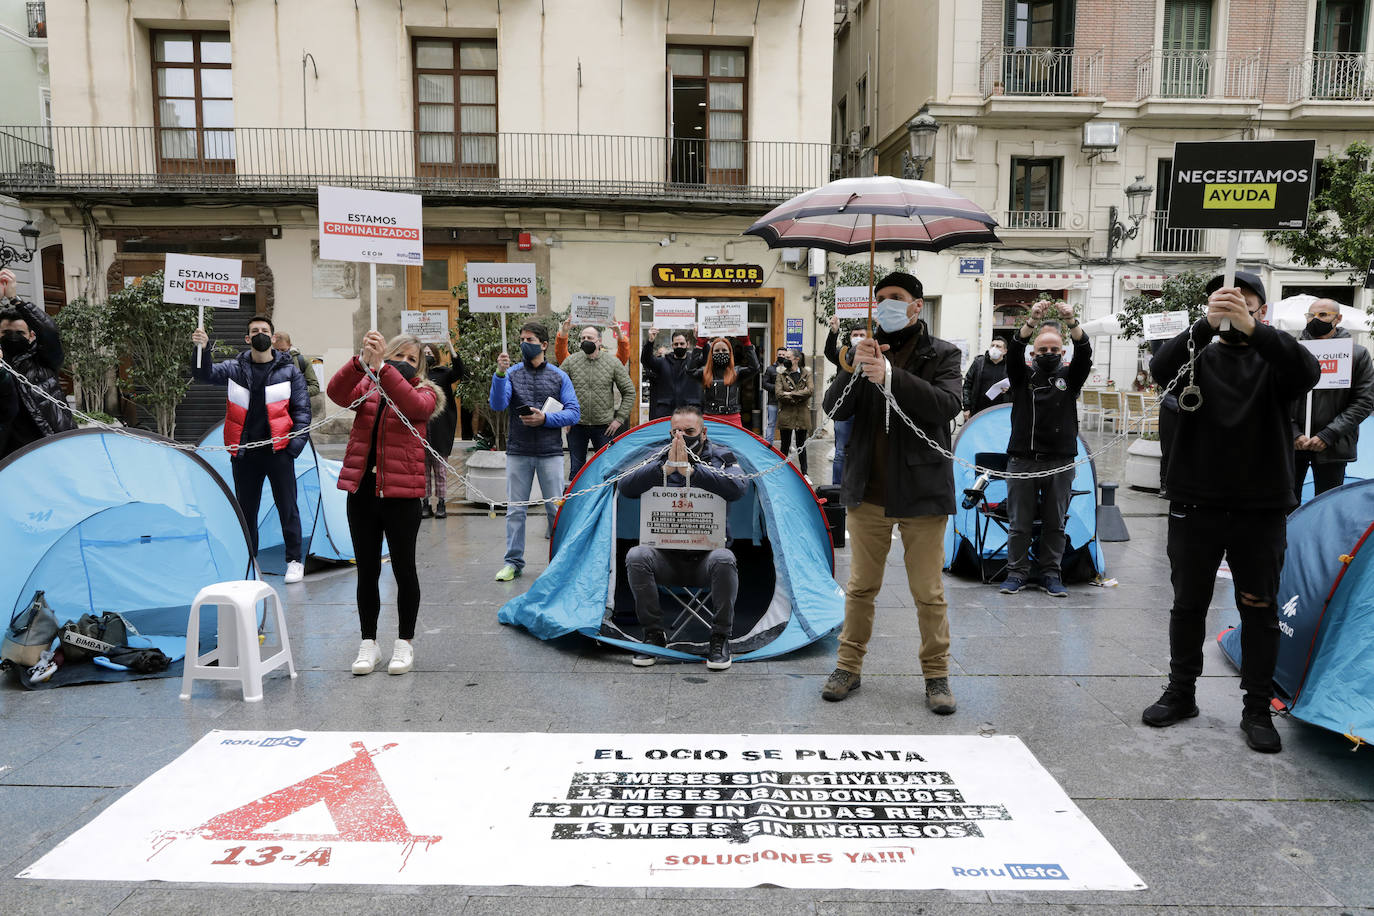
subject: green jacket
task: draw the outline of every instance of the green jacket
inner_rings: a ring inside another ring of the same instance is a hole
[[[320,393],[320,386],[311,360],[303,356],[299,349],[295,347],[291,347],[288,352],[306,380],[308,397],[314,397]]]
[[[628,423],[635,392],[626,367],[613,354],[603,350],[594,360],[579,350],[569,355],[560,367],[571,379],[581,410],[580,425],[607,425],[615,418],[623,425]],[[620,402],[617,408],[615,401],[615,389],[620,391]]]

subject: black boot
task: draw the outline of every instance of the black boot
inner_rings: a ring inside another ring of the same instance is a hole
[[[420,514],[421,519],[425,519],[433,517],[434,513],[427,498],[426,500],[422,500],[422,504]]]
[[[437,519],[444,519],[447,517],[446,502],[443,500],[438,500],[434,509],[433,517]]]

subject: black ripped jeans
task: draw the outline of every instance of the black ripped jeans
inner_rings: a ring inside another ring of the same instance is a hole
[[[1286,513],[1282,509],[1235,510],[1170,503],[1167,550],[1170,562],[1174,599],[1170,619],[1170,685],[1191,693],[1202,671],[1206,621],[1220,563],[1225,556],[1233,578],[1236,604],[1241,616],[1241,684],[1247,709],[1266,708],[1273,696],[1273,677],[1278,655],[1280,633],[1276,595],[1286,547]]]

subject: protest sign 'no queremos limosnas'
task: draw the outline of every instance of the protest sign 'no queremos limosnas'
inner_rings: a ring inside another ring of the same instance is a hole
[[[466,266],[469,310],[474,313],[534,313],[537,308],[537,299],[535,265],[528,263],[479,263],[469,262]]]

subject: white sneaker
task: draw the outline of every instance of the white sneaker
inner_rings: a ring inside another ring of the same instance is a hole
[[[285,584],[292,584],[302,582],[304,574],[304,569],[302,561],[291,561],[287,563],[284,579]]]
[[[366,639],[361,641],[360,647],[356,658],[352,665],[352,673],[359,676],[371,674],[381,660],[381,652],[375,640]]]
[[[398,675],[410,672],[413,666],[414,656],[411,642],[399,638],[394,642],[393,655],[388,666],[388,672],[392,675]]]

